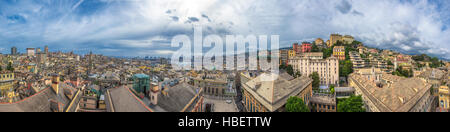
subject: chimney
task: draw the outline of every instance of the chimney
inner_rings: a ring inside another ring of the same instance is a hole
[[[53,90],[54,90],[57,95],[59,95],[59,83],[60,79],[59,74],[53,74],[52,77],[52,85],[51,86]]]
[[[156,85],[152,87],[150,94],[150,103],[154,105],[157,105],[158,100],[158,96],[160,89],[159,91],[159,86]]]

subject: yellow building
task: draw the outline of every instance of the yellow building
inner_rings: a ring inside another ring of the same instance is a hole
[[[346,56],[345,58],[345,47],[343,46],[335,46],[333,50],[333,56],[339,59],[340,60],[345,60]]]
[[[2,97],[7,97],[8,95],[8,91],[12,91],[14,80],[15,76],[14,78],[14,73],[9,71],[1,71],[0,74],[0,92],[1,90],[0,95]]]
[[[450,104],[449,88],[448,86],[441,86],[439,89],[439,107],[444,109],[449,110],[450,107],[449,102]]]
[[[331,34],[330,37],[330,42],[328,43],[328,47],[330,47],[336,43],[337,41],[341,41],[342,39],[342,35],[336,34]]]
[[[295,55],[296,57],[296,55],[295,51],[291,49],[291,50],[288,51],[288,58],[293,58]]]
[[[324,40],[320,39],[322,38],[318,38],[315,40],[315,44],[318,45],[323,45],[324,44]]]
[[[343,43],[347,44],[351,44],[354,40],[354,38],[353,37],[349,35],[345,35],[342,39]]]

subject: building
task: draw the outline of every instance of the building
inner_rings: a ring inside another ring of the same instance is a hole
[[[60,78],[59,74],[54,73],[52,74],[51,75],[51,87],[56,93],[60,93],[59,88],[60,90],[59,86]]]
[[[301,49],[302,53],[311,52],[312,48],[312,44],[308,42],[303,42],[301,46]]]
[[[47,45],[46,45],[44,49],[44,51],[47,55],[49,53],[49,49]]]
[[[369,49],[368,52],[374,54],[378,54],[380,52],[376,49]]]
[[[13,72],[8,71],[4,70],[6,71],[0,71],[0,97],[8,97],[8,93],[14,90],[13,89],[13,88],[15,77]]]
[[[332,45],[331,44],[330,40],[327,40],[326,42],[326,46]]]
[[[349,86],[355,88],[355,95],[361,95],[365,105],[367,111],[372,112],[427,112],[432,111],[432,97],[430,93],[431,85],[424,80],[419,78],[405,78],[388,74],[383,73],[380,79],[368,78],[364,76],[357,73],[353,73],[349,75]]]
[[[296,54],[295,50],[289,50],[288,53],[288,59],[291,58],[295,57],[296,55]]]
[[[369,56],[370,66],[376,67],[377,68],[386,69],[387,67],[387,62],[385,61],[384,60],[382,57],[378,56],[373,56],[371,53]]]
[[[106,111],[111,112],[203,112],[205,108],[203,104],[203,90],[183,82],[173,86],[169,88],[163,88],[157,85],[151,85],[153,86],[150,90],[150,95],[142,99],[135,95],[132,89],[125,86],[117,87],[119,88],[108,89],[105,94]]]
[[[35,54],[35,48],[28,48],[26,49],[27,53],[27,56],[34,56]]]
[[[446,79],[446,74],[444,71],[434,68],[430,69],[429,69],[417,75],[418,78],[422,78],[423,79],[428,83],[432,85],[432,89],[431,87],[432,93],[431,93],[434,97],[434,104],[436,104],[432,107],[439,107],[440,103],[438,100],[440,99],[441,87],[442,84],[445,83]]]
[[[53,90],[50,88],[46,88],[42,90],[31,96],[19,101],[10,103],[0,103],[0,112],[61,112],[65,110],[68,106],[71,101],[62,93],[57,93]]]
[[[281,49],[283,50],[279,50],[280,56],[279,55],[280,59],[280,65],[283,65],[281,64],[287,65],[288,61],[289,51],[291,50],[285,49]]]
[[[298,43],[294,43],[292,47],[292,48],[295,52],[295,54],[300,54],[301,52],[301,47]]]
[[[184,82],[173,86],[168,89],[160,89],[156,86],[151,89],[152,96],[150,96],[150,107],[153,111],[158,112],[203,112],[205,108],[203,101],[204,101],[203,92],[202,88],[197,88]]]
[[[17,48],[16,47],[12,47],[11,50],[11,55],[17,55],[18,53],[17,52]]]
[[[315,40],[315,44],[319,46],[325,45],[324,44],[324,40],[320,39],[322,38],[318,38]]]
[[[313,95],[310,102],[312,108],[312,112],[336,112],[337,110],[336,98],[334,94],[327,94],[317,93],[313,93]]]
[[[363,60],[358,52],[352,51],[349,53],[350,61],[351,61],[353,65],[353,69],[365,68],[363,67],[367,66],[365,64],[365,60]]]
[[[36,57],[37,55],[36,61],[38,64],[42,64],[46,62],[47,56],[47,54],[45,53],[40,52],[38,53],[37,53]]]
[[[355,89],[352,87],[335,87],[335,90],[336,98],[346,98],[350,97],[350,96],[355,94]]]
[[[450,109],[450,100],[449,87],[447,86],[441,86],[439,89],[439,108],[441,108],[447,111],[449,111]]]
[[[333,56],[339,59],[340,60],[344,60],[346,59],[345,50],[345,46],[335,46],[333,49]]]
[[[379,68],[371,67],[373,68],[365,68],[357,69],[353,72],[356,73],[357,73],[357,74],[366,78],[370,81],[375,82],[380,82],[382,77],[383,72],[381,72],[383,71]]]
[[[345,35],[342,39],[342,41],[346,44],[351,44],[354,40],[354,38],[353,37],[349,35]]]
[[[225,74],[217,73],[204,73],[202,74],[198,74],[200,75],[193,79],[194,81],[194,86],[197,87],[203,88],[204,92],[205,95],[218,96],[224,96],[228,87],[228,82],[227,77]]]
[[[312,59],[298,57],[294,57],[296,58],[289,59],[289,63],[293,68],[295,72],[299,72],[304,76],[308,76],[314,72],[317,72],[319,75],[321,84],[338,84],[339,82],[339,61],[338,59],[334,57],[330,57],[326,59],[316,59],[318,60]]]
[[[337,41],[341,41],[342,39],[342,35],[336,34],[331,34],[330,37],[329,41],[330,40],[328,44],[327,43],[328,47],[332,47],[333,45],[337,43]]]
[[[150,77],[148,75],[144,74],[137,74],[133,76],[133,90],[136,91],[137,94],[144,94],[140,96],[142,98],[144,98],[142,97],[148,95],[148,93],[150,89]]]
[[[106,108],[108,112],[152,112],[154,111],[137,96],[132,92],[131,88],[129,88],[125,86],[120,87],[106,90],[105,96],[106,104]]]
[[[425,79],[427,82],[431,84],[434,89],[436,89],[435,92],[435,93],[439,92],[437,90],[445,80],[446,74],[444,71],[434,68],[433,68],[425,71],[418,75],[417,77]]]
[[[243,93],[242,94],[244,107],[245,111],[250,112],[273,112],[278,111],[280,112],[285,111],[284,106],[290,96],[296,96],[303,99],[308,108],[312,94],[312,79],[304,76],[298,78],[294,78],[285,72],[279,74],[269,73],[263,73],[257,76],[253,75],[248,72],[242,72],[240,76]]]
[[[315,60],[316,59],[323,59],[323,52],[306,52],[308,53],[303,53],[299,56],[302,58],[306,58]]]

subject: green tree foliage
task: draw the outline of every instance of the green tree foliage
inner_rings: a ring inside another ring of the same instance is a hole
[[[330,94],[334,94],[335,92],[335,85],[330,85]]]
[[[397,76],[408,77],[412,77],[413,75],[413,71],[411,70],[403,70],[402,66],[398,67],[392,74]]]
[[[389,60],[387,63],[389,65],[393,66],[395,64],[391,63],[393,62]]]
[[[310,111],[304,102],[301,98],[295,96],[291,96],[287,101],[286,105],[285,106],[286,111],[289,112],[310,112]]]
[[[361,96],[355,96],[353,95],[349,97],[350,98],[339,100],[338,103],[337,108],[337,112],[364,112],[366,111],[364,107],[363,101]]]
[[[345,44],[339,40],[338,39],[334,45],[339,46],[343,46]]]
[[[332,57],[330,56],[332,55],[334,46],[331,46],[331,47],[324,49],[323,48],[323,52],[322,50],[324,58]]]
[[[300,77],[296,74],[301,74],[299,72],[295,73],[294,72],[292,65],[287,65],[283,64],[279,66],[280,71],[281,70],[284,70],[290,75],[294,77]]]
[[[301,73],[298,71],[294,73],[296,74],[292,77],[298,78],[299,77],[301,77]]]
[[[435,57],[434,57],[430,60],[431,62],[430,67],[433,68],[441,67],[442,65],[441,61],[439,61],[439,59]]]
[[[430,58],[429,56],[425,54],[420,54],[422,55],[418,55],[412,56],[412,59],[416,61],[427,61],[431,60],[431,56]]]
[[[292,76],[294,76],[294,71],[292,65],[288,65],[286,68],[287,73]]]
[[[318,89],[320,85],[320,81],[319,74],[317,72],[313,72],[309,77],[313,79],[312,86],[314,89]]]
[[[315,43],[314,41],[312,44],[312,47],[311,51],[314,52],[320,52],[320,49],[319,48]]]
[[[432,69],[433,68],[441,67],[442,65],[441,61],[436,57],[431,57],[425,54],[420,54],[422,55],[416,55],[412,57],[413,60],[418,61],[422,61],[431,62],[431,64],[429,65]]]
[[[279,67],[280,70],[285,70],[287,68],[287,64],[286,66],[283,62]]]
[[[7,70],[8,70],[13,72],[14,70],[13,66],[12,68],[12,63],[10,61],[7,66]]]
[[[341,77],[348,77],[349,74],[353,73],[353,65],[351,61],[350,60],[346,60],[344,61],[340,61],[340,66],[339,71],[341,72],[339,72]]]

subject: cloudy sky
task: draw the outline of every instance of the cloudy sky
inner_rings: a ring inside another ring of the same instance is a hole
[[[280,35],[280,47],[287,47],[294,42],[311,41],[316,38],[328,38],[329,34],[336,33],[352,35],[358,40],[369,46],[386,49],[393,49],[404,53],[413,54],[424,53],[450,60],[450,10],[450,0],[444,0],[349,0],[0,0],[0,53],[9,53],[10,47],[15,45],[22,53],[26,47],[43,47],[48,44],[51,51],[73,51],[77,53],[86,53],[91,50],[96,53],[113,56],[169,56],[178,48],[170,48],[170,42],[173,36],[180,34],[193,35],[193,25],[202,25],[204,35],[213,34],[224,35],[262,35]]]

